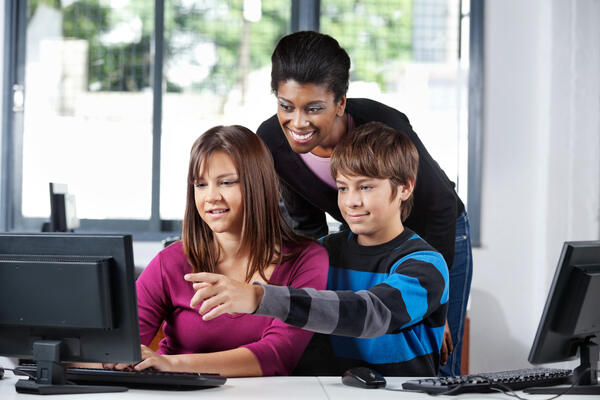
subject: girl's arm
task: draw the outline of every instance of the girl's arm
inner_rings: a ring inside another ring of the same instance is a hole
[[[242,347],[230,350],[211,353],[197,354],[162,355],[155,352],[146,346],[142,346],[142,361],[134,367],[137,370],[142,370],[148,368],[153,368],[164,371],[214,373],[218,373],[223,376],[230,377],[262,376],[263,372],[255,355],[249,349]]]
[[[163,322],[171,307],[170,299],[170,295],[164,284],[164,276],[163,261],[160,252],[148,265],[136,281],[136,286],[140,335],[140,340],[142,344],[149,345],[152,341]]]
[[[268,327],[264,330],[261,338],[255,342],[243,346],[252,352],[258,361],[264,376],[291,374],[313,334],[276,319],[272,319]],[[294,262],[292,267],[293,273],[288,283],[296,287],[319,289],[325,288],[326,284],[328,268],[328,257],[324,248],[315,244],[304,250]],[[217,288],[224,289],[224,293],[222,292],[216,296],[217,304],[210,303],[225,314],[231,299],[235,298],[234,303],[247,307],[248,295],[254,296],[255,290],[263,291],[260,286],[253,285],[235,281],[222,275],[201,273],[197,274],[189,274],[187,280],[196,282],[194,278],[199,276],[213,278],[215,283],[213,285],[204,283],[198,284],[206,289]],[[225,305],[219,305],[222,298]],[[265,318],[260,315],[255,318]],[[191,300],[193,307],[195,300]],[[195,294],[194,299],[198,298]]]

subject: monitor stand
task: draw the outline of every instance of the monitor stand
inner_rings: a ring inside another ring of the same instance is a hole
[[[107,386],[95,386],[72,384],[67,381],[65,375],[65,369],[60,363],[60,353],[62,341],[58,340],[40,340],[33,343],[33,352],[37,367],[36,379],[21,379],[15,385],[17,392],[21,393],[47,395],[54,394],[100,393],[128,391],[127,387]]]
[[[572,380],[575,385],[567,385],[548,387],[542,387],[525,389],[524,392],[531,394],[563,394],[574,395],[578,394],[585,395],[600,395],[600,384],[598,383],[597,370],[600,353],[599,345],[591,340],[594,337],[588,337],[579,345],[580,351],[581,364],[573,371],[573,376]]]

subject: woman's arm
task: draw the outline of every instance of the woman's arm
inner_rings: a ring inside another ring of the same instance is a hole
[[[316,239],[320,238],[328,234],[328,226],[326,220],[325,212],[314,205],[296,192],[293,188],[280,178],[280,186],[281,196],[287,213],[291,220],[291,226],[294,231],[309,237]]]

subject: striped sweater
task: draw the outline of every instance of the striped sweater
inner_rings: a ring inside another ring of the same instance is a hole
[[[311,349],[307,350],[303,362],[310,362],[303,368],[317,375],[338,375],[348,368],[360,365],[371,366],[386,376],[432,376],[437,374],[448,300],[448,269],[442,256],[410,229],[406,228],[401,234],[389,242],[374,246],[360,246],[352,232],[344,231],[327,236],[322,241],[329,253],[330,267],[327,290],[301,289],[263,284],[264,295],[256,314],[275,317],[291,325],[315,332],[329,334],[328,338],[317,335]]]

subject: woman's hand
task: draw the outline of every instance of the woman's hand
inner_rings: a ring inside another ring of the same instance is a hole
[[[453,351],[453,344],[452,340],[449,326],[447,321],[446,321],[443,339],[440,354],[440,365],[446,365],[449,356]]]
[[[199,309],[199,313],[203,315],[203,320],[209,320],[225,313],[251,313],[255,312],[261,302],[264,291],[260,285],[254,285],[234,280],[223,275],[210,273],[185,274],[184,280],[194,282],[193,286],[196,291],[195,295],[191,298],[190,307],[195,308],[198,304],[203,303]]]

